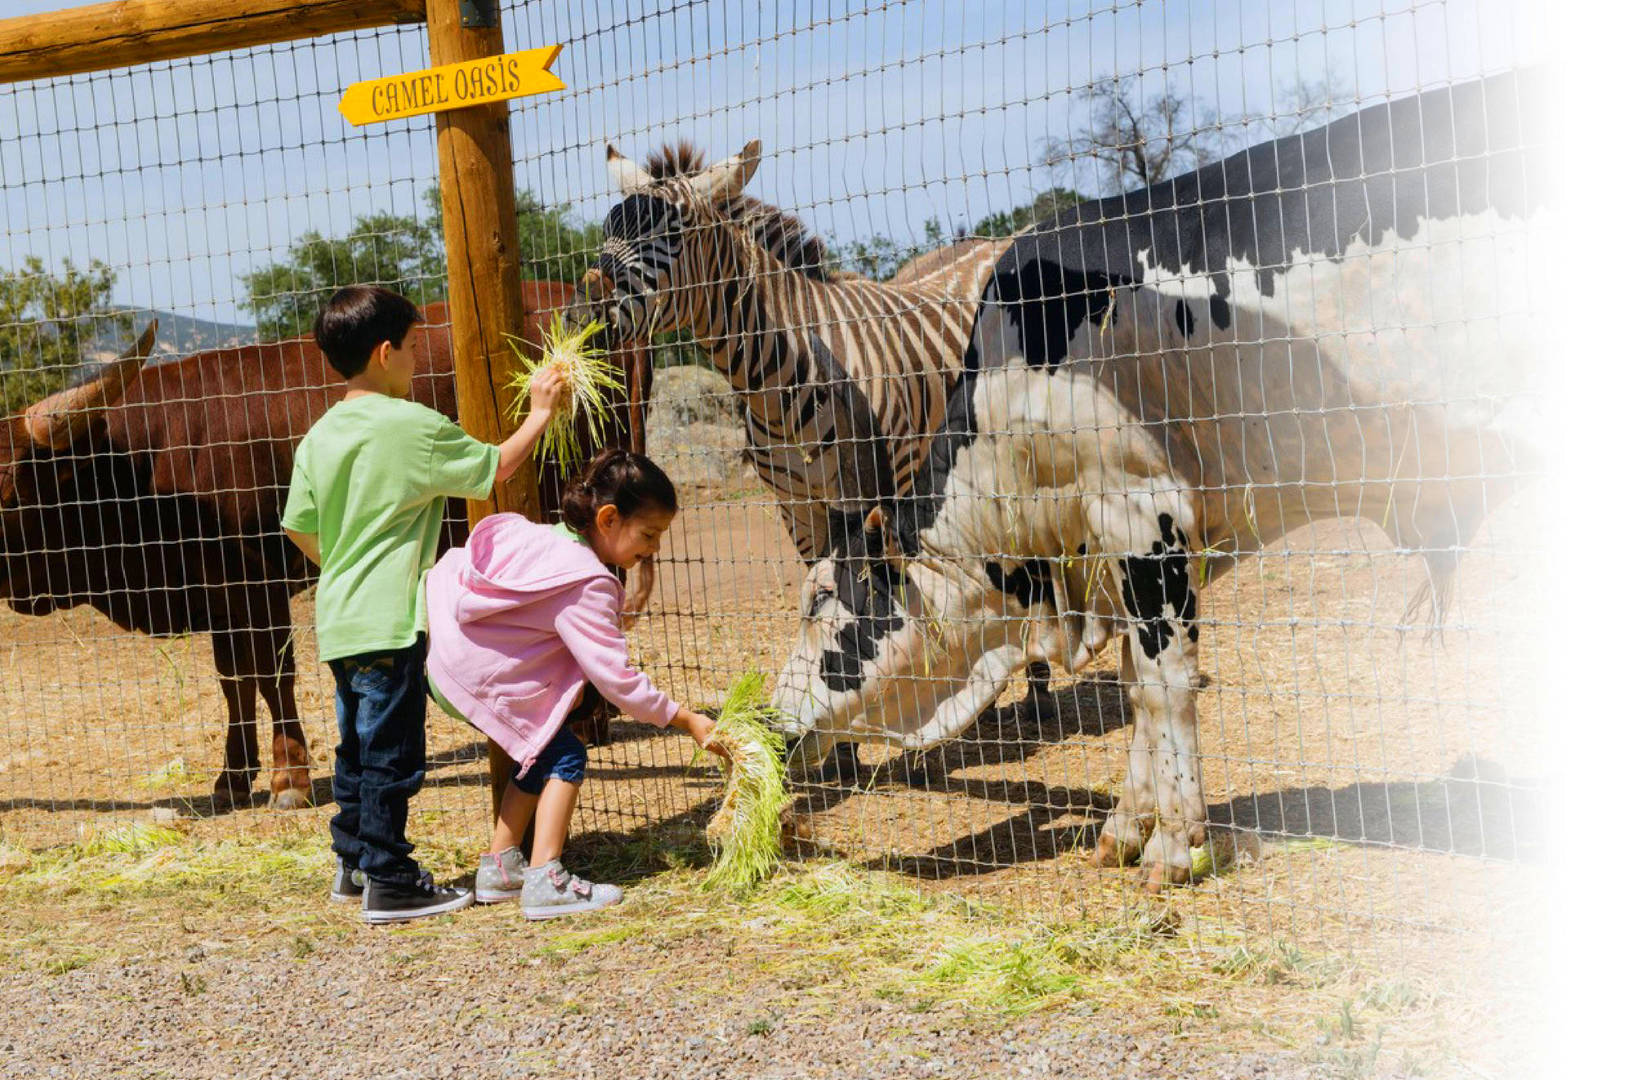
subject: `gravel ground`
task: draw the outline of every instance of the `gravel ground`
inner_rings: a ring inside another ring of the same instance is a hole
[[[478,942],[428,942],[409,929],[361,933],[340,946],[322,945],[303,958],[202,939],[178,952],[93,964],[56,976],[10,975],[0,980],[0,1012],[10,1018],[0,1039],[0,1074],[19,1080],[36,1077],[523,1077],[559,1075],[632,1078],[775,1077],[1299,1077],[1335,1075],[1290,1053],[1221,1053],[1199,1038],[1130,1030],[1115,1016],[1100,1017],[1083,1008],[998,1025],[972,1020],[955,1006],[925,1011],[878,999],[823,1002],[808,1016],[768,1012],[763,995],[773,973],[726,986],[689,975],[686,957],[632,941],[604,945],[559,962],[527,955],[527,930]]]

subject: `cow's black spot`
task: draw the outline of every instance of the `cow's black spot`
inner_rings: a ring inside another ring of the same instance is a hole
[[[1022,562],[1013,570],[1006,574],[998,562],[990,561],[985,563],[984,569],[994,588],[1015,597],[1019,604],[1025,608],[1044,603],[1055,608],[1055,597],[1048,562],[1037,557]]]
[[[1210,295],[1209,306],[1211,320],[1217,329],[1225,330],[1231,325],[1231,307],[1222,295],[1216,293]]]
[[[1150,554],[1129,556],[1122,560],[1124,571],[1122,594],[1126,610],[1135,627],[1142,650],[1150,658],[1154,658],[1173,640],[1176,630],[1171,618],[1187,631],[1191,640],[1197,640],[1196,625],[1197,597],[1189,582],[1185,534],[1167,513],[1159,516],[1160,539],[1152,543]]]
[[[842,648],[838,650],[826,650],[821,657],[820,675],[826,685],[838,692],[853,692],[860,689],[863,683],[862,666],[864,659],[873,660],[877,646],[873,642],[847,643],[842,632],[841,640]],[[869,649],[868,656],[862,656],[860,647],[853,651],[852,644],[859,644]]]
[[[993,285],[997,301],[1007,309],[1009,319],[1021,343],[1023,356],[1030,366],[1054,369],[1068,357],[1070,341],[1087,318],[1099,323],[1107,315],[1111,282],[1107,275],[1096,270],[1086,274],[1046,257],[1038,257],[994,274]]]
[[[837,636],[837,649],[824,651],[820,664],[820,673],[826,685],[837,691],[847,692],[861,689],[863,664],[877,658],[881,640],[903,627],[904,621],[902,614],[889,605],[887,599],[884,613],[859,613],[854,620],[842,627]]]
[[[838,631],[835,650],[825,650],[818,669],[827,686],[837,691],[854,691],[861,688],[863,664],[877,658],[880,641],[906,624],[898,600],[906,584],[899,570],[882,556],[884,538],[879,531],[865,528],[865,515],[830,513],[831,526],[840,526],[831,535],[831,557],[834,561],[835,598],[844,611],[855,617]]]
[[[1175,319],[1177,327],[1184,336],[1189,337],[1195,332],[1196,320],[1184,300],[1177,300],[1175,308]]]

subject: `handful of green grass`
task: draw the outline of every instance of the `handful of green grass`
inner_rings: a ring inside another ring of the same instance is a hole
[[[575,422],[580,415],[586,417],[590,443],[601,446],[613,409],[608,396],[625,391],[624,371],[609,359],[606,349],[588,347],[587,342],[606,325],[592,320],[576,331],[568,331],[559,311],[553,314],[541,348],[510,334],[506,337],[521,366],[508,384],[514,396],[509,411],[512,420],[520,420],[528,406],[529,386],[535,373],[551,363],[561,363],[569,388],[567,405],[554,416],[535,448],[540,460],[553,457],[567,467],[581,461],[584,451],[575,438]]]
[[[765,675],[751,672],[735,682],[722,706],[710,741],[728,754],[725,762],[717,757],[727,781],[721,805],[711,819],[705,832],[716,858],[703,883],[706,888],[724,887],[736,892],[745,891],[771,875],[777,864],[781,849],[781,817],[789,799],[782,737],[769,725],[770,712],[765,703]]]

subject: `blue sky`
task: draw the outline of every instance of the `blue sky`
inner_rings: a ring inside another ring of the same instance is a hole
[[[717,157],[759,137],[767,155],[751,190],[843,241],[880,233],[910,241],[932,216],[952,228],[1022,202],[1059,179],[1038,163],[1043,139],[1067,134],[1088,119],[1074,91],[1108,74],[1138,75],[1149,94],[1169,84],[1228,116],[1265,114],[1283,87],[1329,73],[1355,94],[1336,111],[1541,59],[1526,0],[1345,0],[1326,1],[905,3],[900,0],[804,0],[751,4],[706,0],[586,0],[580,3],[507,3],[504,15],[509,50],[565,43],[556,68],[568,91],[512,102],[518,184],[597,220],[611,204],[602,148],[610,140],[631,157],[685,135]],[[102,259],[118,270],[117,301],[222,321],[247,322],[240,276],[285,254],[291,238],[310,228],[333,234],[370,211],[424,214],[420,194],[436,182],[435,128],[428,117],[351,129],[335,111],[339,95],[352,82],[430,65],[423,29],[410,26],[0,88],[0,268],[35,253],[50,261]],[[61,0],[0,0],[0,16],[63,7]]]

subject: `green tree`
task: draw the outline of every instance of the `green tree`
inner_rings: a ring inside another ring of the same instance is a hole
[[[244,305],[255,317],[259,336],[266,341],[309,333],[319,305],[330,292],[346,284],[373,283],[396,289],[420,305],[446,296],[447,281],[440,194],[434,187],[425,193],[427,212],[423,218],[381,213],[359,217],[345,236],[329,238],[310,231],[295,240],[288,258],[254,270],[241,279],[250,293]],[[600,224],[578,222],[567,204],[547,206],[529,190],[517,195],[517,218],[522,278],[575,283],[594,262],[602,240]]]
[[[110,308],[110,296],[117,277],[112,269],[95,258],[83,272],[64,259],[60,276],[49,272],[40,258],[28,255],[20,269],[0,271],[0,398],[8,415],[67,385],[74,371],[99,344],[110,339],[130,336],[132,316]]]
[[[517,220],[521,275],[524,280],[558,281],[575,284],[595,262],[603,237],[600,223],[579,223],[568,204],[546,205],[531,190],[523,189],[517,193]],[[443,230],[440,194],[435,188],[425,192],[429,226],[440,240]]]
[[[250,295],[243,306],[253,313],[261,340],[278,340],[310,333],[318,308],[329,293],[346,284],[371,283],[393,288],[420,304],[443,295],[446,287],[446,269],[441,256],[440,230],[414,217],[377,213],[358,218],[345,236],[329,239],[312,230],[296,238],[287,260],[256,269],[241,278]]]
[[[576,284],[595,263],[603,238],[600,223],[579,223],[566,203],[547,207],[530,191],[523,190],[517,196],[519,245],[524,279],[554,281]]]
[[[949,239],[942,224],[937,219],[928,219],[923,223],[921,239],[905,244],[881,233],[844,244],[831,244],[833,268],[852,272],[877,281],[888,281],[911,259],[945,244]]]
[[[1014,235],[1028,227],[1053,218],[1085,199],[1081,193],[1070,188],[1054,187],[1037,196],[1030,202],[1019,205],[1009,210],[992,214],[977,221],[970,231],[976,236],[1003,239]]]

